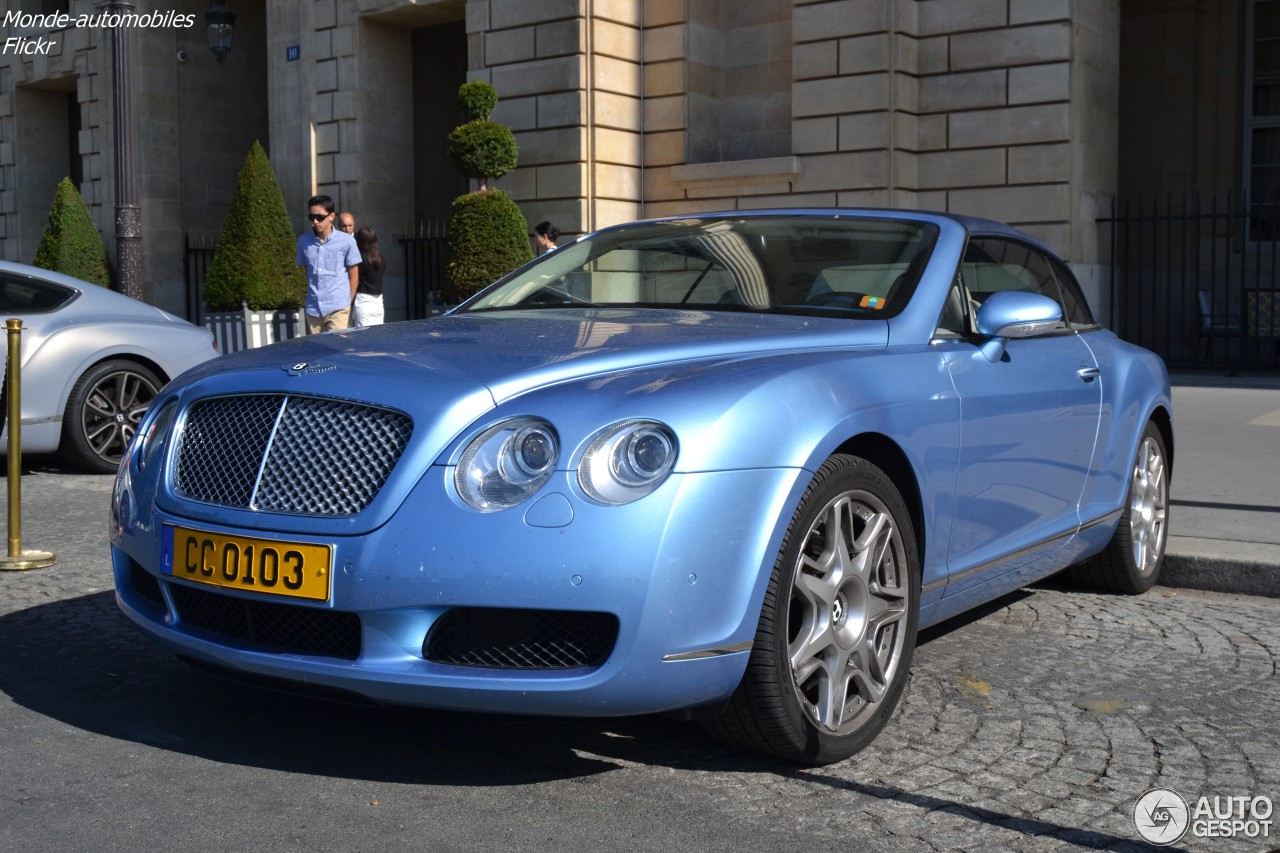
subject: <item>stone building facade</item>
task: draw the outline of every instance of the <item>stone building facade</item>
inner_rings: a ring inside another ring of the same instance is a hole
[[[521,166],[498,184],[518,200],[530,224],[549,218],[569,235],[640,217],[723,209],[868,205],[956,211],[1009,221],[1046,241],[1069,260],[1096,304],[1105,308],[1108,284],[1105,230],[1096,222],[1126,185],[1125,162],[1143,186],[1178,170],[1213,138],[1225,151],[1218,172],[1243,175],[1230,142],[1242,132],[1238,121],[1161,148],[1162,167],[1137,150],[1161,142],[1126,116],[1122,102],[1155,121],[1164,112],[1133,93],[1133,85],[1159,88],[1167,107],[1188,91],[1207,104],[1213,78],[1239,102],[1242,71],[1215,67],[1225,54],[1196,51],[1182,84],[1166,79],[1180,43],[1239,46],[1257,0],[752,0],[226,0],[238,17],[233,52],[218,66],[203,44],[205,0],[136,0],[137,8],[195,15],[196,26],[139,30],[138,112],[146,298],[180,314],[190,310],[183,284],[183,235],[217,233],[244,156],[255,137],[266,146],[299,231],[307,196],[324,191],[383,236],[391,317],[404,310],[404,271],[395,239],[447,215],[450,200],[468,187],[446,162],[444,137],[459,120],[454,93],[466,79],[489,79],[502,98],[494,117],[515,130]],[[0,55],[0,257],[30,261],[58,178],[73,173],[111,247],[113,193],[109,32],[73,27],[56,33],[25,32],[58,41],[51,56]],[[92,0],[9,0],[6,8],[94,10]],[[1125,64],[1126,48],[1155,54],[1164,66]]]

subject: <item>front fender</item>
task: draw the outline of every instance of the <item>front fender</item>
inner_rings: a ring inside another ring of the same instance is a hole
[[[842,350],[667,366],[586,379],[538,390],[505,402],[460,436],[441,460],[455,460],[468,439],[487,424],[520,414],[545,418],[557,429],[562,445],[561,467],[572,471],[580,461],[591,436],[605,425],[629,418],[650,418],[669,424],[680,442],[676,473],[774,469],[806,470],[805,485],[827,458],[864,436],[895,445],[915,482],[898,486],[903,493],[919,492],[926,585],[944,577],[946,534],[959,457],[960,402],[939,356],[926,346],[914,351]],[[796,508],[798,494],[778,522],[784,530]],[[902,466],[895,466],[897,477],[909,475]]]

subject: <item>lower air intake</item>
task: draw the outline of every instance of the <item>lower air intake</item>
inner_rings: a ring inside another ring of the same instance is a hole
[[[565,611],[525,610],[490,608],[458,608],[448,612],[433,625],[424,642],[423,657],[431,662],[483,668],[527,670],[558,670],[599,666],[607,659],[617,639],[618,621],[612,614]]]

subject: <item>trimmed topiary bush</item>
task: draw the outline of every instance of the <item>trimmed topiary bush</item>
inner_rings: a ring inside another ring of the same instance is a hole
[[[305,298],[307,283],[305,271],[296,264],[296,237],[272,167],[261,145],[255,140],[239,175],[236,193],[228,210],[204,284],[205,304],[211,310],[238,310],[244,300],[252,310],[294,309],[301,306]]]
[[[489,120],[473,120],[456,128],[449,136],[448,157],[466,177],[480,181],[481,189],[486,189],[490,179],[500,178],[514,169],[518,158],[518,147],[514,135],[507,127]]]
[[[462,195],[453,202],[446,243],[448,289],[444,295],[448,303],[460,302],[507,273],[532,259],[532,253],[527,236],[527,223],[517,204],[506,194],[496,189]]]
[[[49,214],[49,219],[34,257],[32,265],[45,269],[58,272],[105,287],[111,286],[111,266],[103,239],[93,223],[86,205],[70,178],[65,178],[58,184]]]
[[[498,98],[495,88],[487,82],[479,80],[474,80],[461,85],[458,92],[458,102],[468,120],[487,119],[496,107]]]
[[[448,156],[464,175],[480,182],[480,189],[454,200],[446,240],[446,301],[459,302],[531,259],[533,255],[529,240],[527,223],[517,204],[503,192],[489,188],[489,182],[505,175],[515,168],[518,160],[518,146],[510,129],[487,119],[499,99],[492,85],[483,81],[472,81],[459,88],[458,100],[470,120],[449,134]]]

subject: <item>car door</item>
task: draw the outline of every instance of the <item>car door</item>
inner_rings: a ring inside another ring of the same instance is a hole
[[[1060,550],[1077,527],[1079,499],[1089,472],[1098,430],[1102,401],[1097,362],[1070,322],[1071,310],[1064,310],[1064,319],[1054,330],[1036,337],[1009,339],[1003,354],[995,363],[980,351],[974,338],[943,341],[944,357],[961,404],[960,452],[952,527],[948,547],[948,597]],[[1064,304],[1047,255],[1032,246],[1005,238],[970,239],[956,286],[974,311],[994,292],[1011,289],[1039,293]]]

